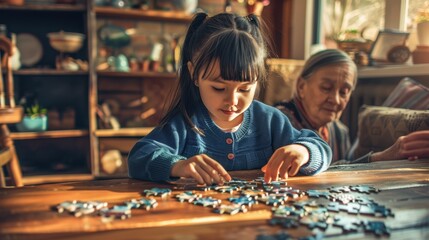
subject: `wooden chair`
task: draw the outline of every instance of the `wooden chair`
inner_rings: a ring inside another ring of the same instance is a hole
[[[23,117],[23,108],[15,105],[13,83],[13,78],[11,66],[11,57],[13,53],[13,49],[11,41],[7,38],[3,36],[0,36],[0,52],[1,56],[0,61],[0,164],[1,168],[0,175],[1,187],[6,187],[5,175],[3,171],[3,167],[6,167],[14,186],[19,187],[23,186],[21,169],[12,138],[10,137],[10,133],[7,124],[14,124],[20,122]],[[5,75],[5,83],[2,81]],[[7,94],[5,94],[5,90],[7,90]]]

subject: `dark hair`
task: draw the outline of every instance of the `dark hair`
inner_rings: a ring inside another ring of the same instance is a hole
[[[337,49],[327,49],[318,52],[314,54],[307,60],[299,77],[305,80],[309,78],[314,72],[321,68],[325,66],[330,65],[341,63],[345,63],[349,65],[353,68],[354,72],[354,87],[357,82],[357,69],[356,65],[350,57],[349,55],[342,51]]]
[[[204,134],[194,124],[191,120],[195,107],[201,100],[198,89],[194,83],[197,79],[201,71],[203,71],[203,77],[210,73],[212,64],[216,61],[219,61],[221,77],[226,80],[245,82],[250,81],[250,82],[257,81],[263,85],[267,79],[267,68],[265,62],[267,55],[267,50],[266,41],[260,27],[261,22],[256,16],[252,15],[243,17],[230,13],[223,13],[210,17],[205,13],[197,13],[194,18],[188,29],[182,50],[181,63],[179,70],[179,83],[176,89],[171,103],[165,116],[161,121],[161,126],[165,125],[173,116],[180,112],[191,127],[199,133]],[[192,63],[194,68],[192,76],[187,66],[188,61]]]

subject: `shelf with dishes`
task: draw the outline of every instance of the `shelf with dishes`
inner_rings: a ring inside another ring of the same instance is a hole
[[[88,130],[52,130],[54,131],[33,132],[12,132],[11,135],[12,139],[17,140],[28,140],[34,139],[55,138],[68,138],[81,137],[85,137],[89,135]]]
[[[165,21],[172,22],[189,23],[192,19],[192,15],[186,13],[182,11],[168,11],[152,10],[130,9],[123,9],[111,7],[95,7],[94,10],[97,17],[103,18],[124,19],[124,18],[129,19],[134,19],[150,21]]]
[[[142,127],[140,128],[130,128],[110,129],[100,129],[95,131],[95,135],[99,137],[142,137],[147,135],[155,128],[153,127]]]
[[[39,75],[44,76],[42,75],[51,76],[72,75],[88,75],[90,71],[77,70],[79,71],[61,70],[57,69],[41,68],[29,68],[25,69],[21,69],[13,71],[13,74],[17,76],[34,76]]]
[[[9,5],[5,3],[0,3],[0,10],[21,11],[45,11],[66,12],[83,12],[87,10],[86,5],[82,4],[32,4],[28,3],[21,5]]]
[[[164,79],[168,79],[173,80],[171,79],[176,79],[176,74],[174,73],[151,72],[135,71],[128,72],[110,71],[97,71],[97,75],[98,77],[117,78],[137,78]]]

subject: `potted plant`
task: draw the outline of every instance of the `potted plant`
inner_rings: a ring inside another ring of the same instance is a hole
[[[419,42],[419,43],[414,51],[412,55],[414,65],[415,64],[420,64],[429,63],[429,8],[424,8],[426,9],[421,10],[418,15],[416,19],[417,25],[417,35]]]
[[[45,131],[47,128],[47,110],[46,108],[42,108],[38,103],[35,104],[30,106],[25,109],[25,114],[21,122],[16,125],[18,131],[25,132],[36,132]]]
[[[419,45],[428,46],[429,46],[429,9],[425,9],[427,10],[422,10],[419,14],[417,18],[417,33],[419,41]]]

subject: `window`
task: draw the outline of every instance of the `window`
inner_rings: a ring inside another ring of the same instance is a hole
[[[389,28],[410,32],[409,46],[412,50],[417,42],[415,34],[416,22],[417,16],[423,11],[428,11],[429,7],[429,0],[324,0],[322,6],[323,10],[321,29],[321,37],[320,42],[328,47],[333,47],[336,40],[344,40],[353,37],[362,37],[369,40],[375,40],[380,29]]]

